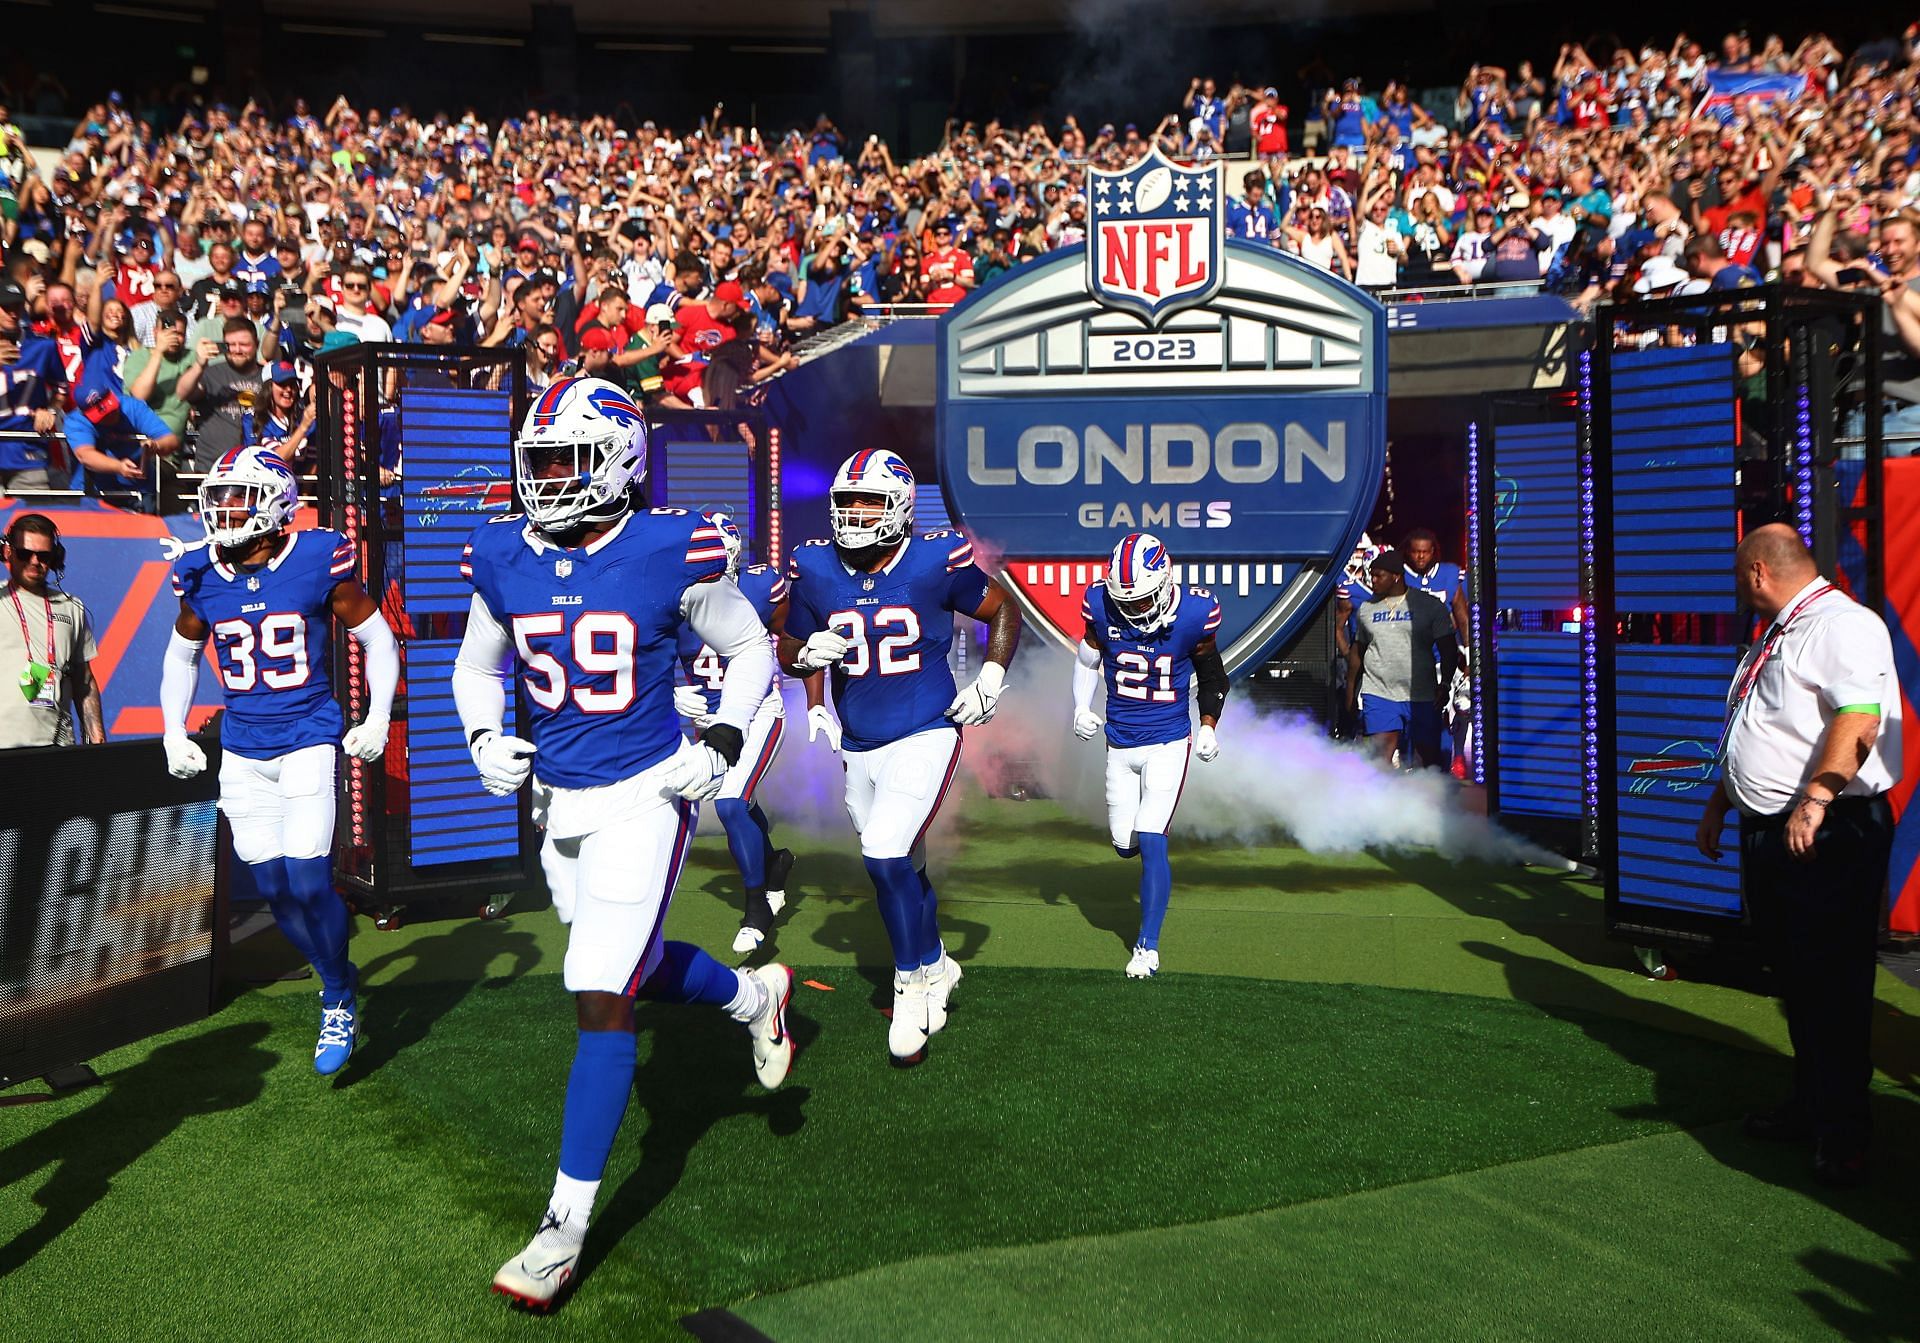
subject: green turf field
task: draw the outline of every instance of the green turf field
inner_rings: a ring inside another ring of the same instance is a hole
[[[549,911],[357,933],[369,1037],[335,1082],[311,1075],[311,985],[238,992],[214,1018],[96,1061],[109,1085],[48,1103],[0,1109],[0,1338],[14,1339],[675,1338],[684,1315],[723,1307],[774,1339],[959,1338],[1695,1339],[1910,1338],[1920,1331],[1918,1188],[1920,996],[1883,975],[1880,1183],[1843,1196],[1815,1185],[1800,1153],[1744,1143],[1736,1119],[1784,1086],[1783,1026],[1769,1001],[1730,986],[1646,982],[1602,936],[1593,887],[1512,869],[1257,848],[1175,849],[1176,895],[1155,983],[1120,976],[1133,917],[1130,869],[1051,805],[973,802],[937,860],[949,945],[968,970],[926,1066],[902,1073],[885,1065],[884,937],[850,841],[806,843],[776,953],[822,987],[797,990],[794,1028],[804,1050],[781,1093],[753,1086],[744,1033],[711,1011],[645,1007],[636,1097],[607,1178],[580,1290],[552,1320],[523,1317],[485,1291],[492,1270],[526,1240],[550,1183],[573,1026],[557,975],[564,942]],[[669,930],[719,951],[735,926],[724,847],[700,840]],[[259,968],[272,940],[245,944],[236,968]]]

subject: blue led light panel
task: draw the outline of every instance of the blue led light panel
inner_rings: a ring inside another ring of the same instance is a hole
[[[1739,658],[1731,647],[1623,646],[1617,650],[1615,683],[1616,743],[1613,785],[1617,801],[1619,898],[1622,902],[1738,918],[1741,910],[1737,835],[1731,826],[1722,859],[1714,864],[1697,851],[1694,840],[1698,818],[1717,777],[1712,763],[1724,718],[1726,690]]]
[[[1738,446],[1734,352],[1728,344],[1616,353],[1612,360],[1610,429],[1614,511],[1614,607],[1620,613],[1733,614],[1736,605],[1731,559],[1736,539],[1735,461]]]

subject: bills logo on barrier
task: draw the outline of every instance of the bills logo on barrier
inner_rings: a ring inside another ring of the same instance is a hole
[[[1202,304],[1219,289],[1223,276],[1224,212],[1218,172],[1212,167],[1186,168],[1168,161],[1156,150],[1122,173],[1089,169],[1093,221],[1086,248],[1087,291],[1108,306],[1136,313],[1153,326],[1177,311]]]
[[[1094,229],[1087,244],[1055,252],[1008,273],[942,317],[938,339],[937,430],[942,489],[950,516],[1001,561],[1000,575],[1028,618],[1066,647],[1078,642],[1081,595],[1126,532],[1149,529],[1168,545],[1178,582],[1208,586],[1223,606],[1218,640],[1229,672],[1250,670],[1321,612],[1369,517],[1384,473],[1386,315],[1375,299],[1310,264],[1266,246],[1223,237],[1219,167],[1181,168],[1151,155],[1126,173],[1090,173]]]

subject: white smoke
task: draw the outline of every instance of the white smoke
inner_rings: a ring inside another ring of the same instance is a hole
[[[1568,862],[1506,832],[1463,805],[1461,786],[1439,771],[1403,772],[1386,769],[1359,747],[1329,740],[1319,727],[1301,718],[1256,713],[1243,692],[1230,695],[1220,726],[1221,756],[1210,764],[1191,761],[1174,825],[1174,834],[1247,845],[1293,843],[1313,853],[1428,851],[1450,859],[1539,865],[1571,871]],[[1029,630],[992,723],[968,731],[958,789],[995,795],[1033,786],[1088,825],[1091,842],[1106,842],[1103,739],[1082,742],[1071,733],[1071,659]],[[787,735],[762,793],[777,825],[820,836],[847,836],[843,768],[823,742],[807,743],[805,697],[797,683],[787,687]],[[948,824],[959,809],[949,802],[941,817]],[[946,825],[937,822],[933,838],[938,845]]]

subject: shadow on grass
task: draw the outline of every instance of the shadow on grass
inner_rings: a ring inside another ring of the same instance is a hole
[[[1799,1254],[1797,1264],[1827,1286],[1800,1292],[1801,1298],[1839,1337],[1910,1340],[1919,1337],[1920,1264],[1911,1248],[1920,1243],[1920,1215],[1910,1197],[1920,1143],[1920,1103],[1878,1092],[1872,1099],[1875,1133],[1873,1183],[1855,1190],[1832,1190],[1814,1180],[1808,1146],[1747,1140],[1737,1123],[1713,1121],[1776,1103],[1790,1088],[1792,1063],[1740,1031],[1707,1022],[1675,1007],[1634,999],[1569,966],[1486,943],[1466,943],[1464,949],[1502,967],[1513,996],[1577,1026],[1591,1039],[1650,1073],[1656,1098],[1636,1115],[1665,1120],[1685,1129],[1716,1162],[1753,1178],[1801,1194],[1907,1252],[1893,1264],[1868,1261],[1821,1248]],[[1700,1047],[1675,1037],[1710,1038],[1751,1052],[1732,1056],[1725,1090],[1712,1097],[1718,1116],[1703,1112]],[[1663,1034],[1646,1032],[1635,1023],[1658,1027]]]
[[[445,931],[419,937],[361,964],[361,1002],[364,1039],[334,1083],[336,1089],[348,1088],[370,1076],[408,1048],[426,1039],[436,1024],[471,992],[499,989],[537,968],[542,957],[537,940],[531,933],[508,923],[468,919],[447,924]],[[488,976],[489,966],[500,956],[511,956],[513,964],[503,976]],[[406,967],[374,984],[399,966]]]
[[[76,1222],[109,1192],[113,1180],[191,1118],[245,1106],[262,1095],[265,1074],[281,1057],[261,1044],[271,1029],[267,1022],[247,1022],[180,1039],[157,1047],[143,1061],[108,1075],[96,1099],[0,1152],[0,1189],[14,1188],[50,1163],[57,1168],[32,1197],[43,1210],[41,1218],[0,1248],[0,1279],[19,1268]]]
[[[790,1085],[770,1094],[742,1076],[752,1076],[745,1066],[746,1040],[738,1024],[709,1009],[643,1003],[637,1014],[638,1028],[647,1044],[635,1076],[634,1097],[644,1118],[638,1162],[596,1218],[581,1263],[581,1283],[679,1184],[694,1149],[714,1125],[738,1115],[764,1115],[770,1136],[781,1139],[799,1132],[806,1122],[805,1107],[811,1091],[804,1085]],[[820,1033],[818,1023],[789,1009],[788,1024],[798,1056],[810,1049]],[[740,1066],[715,1066],[720,1059]]]

